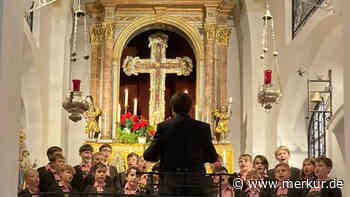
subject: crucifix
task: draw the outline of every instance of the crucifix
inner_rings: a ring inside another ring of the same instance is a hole
[[[174,73],[181,77],[181,75],[188,76],[192,71],[193,67],[192,60],[188,57],[177,57],[174,59],[166,59],[166,52],[168,37],[165,33],[157,32],[149,36],[149,43],[148,47],[151,48],[151,55],[150,59],[143,59],[136,57],[127,56],[122,65],[125,74],[129,76],[134,75],[138,75],[138,73],[150,73],[150,90],[149,113],[149,120],[151,125],[155,125],[164,120],[165,112],[165,79],[167,73]]]

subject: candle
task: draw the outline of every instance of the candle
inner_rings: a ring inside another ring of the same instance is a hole
[[[120,123],[121,113],[121,107],[119,103],[118,105],[118,111],[117,118],[117,122]]]
[[[268,69],[266,70],[264,70],[264,83],[266,84],[270,84],[271,83],[272,75],[271,77],[272,71],[273,70]]]
[[[185,88],[184,93],[188,94],[189,93],[187,89],[186,90]]]
[[[198,105],[195,105],[195,119],[198,120]]]
[[[125,89],[125,106],[128,106],[128,89]]]
[[[231,105],[232,101],[232,97],[229,98],[229,102]]]
[[[104,136],[106,136],[107,130],[107,114],[105,111],[104,124]]]
[[[226,166],[226,150],[224,150],[223,154],[223,158],[224,166]]]
[[[134,102],[134,115],[137,115],[137,99],[135,97]]]

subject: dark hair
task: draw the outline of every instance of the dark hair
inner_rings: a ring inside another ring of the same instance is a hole
[[[52,158],[52,162],[54,162],[58,159],[62,159],[65,160],[64,156],[62,154],[58,153],[57,153],[53,155]]]
[[[106,143],[102,144],[99,148],[99,150],[101,153],[103,148],[107,148],[112,149],[112,146],[109,144]]]
[[[100,168],[106,168],[107,169],[106,165],[100,162],[92,166],[91,171],[93,175],[95,174],[97,169]]]
[[[93,152],[93,147],[89,144],[86,144],[82,145],[79,149],[79,153],[81,153],[87,151]]]
[[[140,172],[137,167],[133,166],[129,168],[128,168],[126,172],[126,176],[128,176],[131,171],[131,170],[135,170],[138,177],[140,174]]]
[[[284,167],[288,169],[289,170],[290,170],[290,166],[286,163],[279,163],[275,166],[275,170],[279,167]]]
[[[308,158],[304,159],[304,160],[302,164],[301,175],[300,174],[301,178],[305,178],[304,169],[304,163],[306,162],[310,162],[314,167],[316,163],[314,158]],[[315,177],[314,171],[313,173],[312,171],[312,176]]]
[[[322,157],[318,157],[316,160],[316,163],[320,163],[321,162],[325,164],[325,165],[331,169],[332,169],[333,166],[332,161],[331,159],[325,156],[320,156]]]
[[[127,155],[127,159],[128,159],[132,157],[136,157],[138,160],[139,156],[137,153],[133,152],[132,152]]]
[[[52,156],[57,152],[62,152],[63,150],[63,149],[57,146],[51,146],[51,147],[47,149],[47,156],[50,162],[51,160],[52,162]]]
[[[253,166],[255,167],[255,165],[256,159],[260,159],[261,160],[263,165],[264,165],[265,169],[268,170],[269,169],[269,165],[268,161],[265,156],[261,155],[256,155],[253,162]]]
[[[223,166],[219,166],[217,167],[212,171],[215,173],[222,171],[225,171],[225,173],[228,173],[228,170]]]
[[[244,157],[248,157],[251,163],[252,161],[253,160],[251,155],[249,154],[242,154],[239,156],[239,160],[240,159]]]
[[[192,107],[192,99],[187,93],[179,92],[172,96],[170,100],[170,106],[172,110],[176,113],[183,114],[188,114],[190,111]]]

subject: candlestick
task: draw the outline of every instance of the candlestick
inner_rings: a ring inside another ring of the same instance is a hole
[[[226,166],[226,150],[224,150],[223,154],[223,158],[224,166]]]
[[[134,115],[138,116],[137,115],[137,100],[135,97],[134,102]]]
[[[125,106],[129,105],[128,104],[128,89],[125,89]]]
[[[106,137],[107,129],[107,114],[105,111],[104,122],[104,133],[103,131],[104,135],[102,136]]]
[[[117,118],[117,122],[120,123],[121,113],[121,107],[119,103],[118,105],[118,111]]]
[[[198,120],[198,105],[195,105],[195,119]]]

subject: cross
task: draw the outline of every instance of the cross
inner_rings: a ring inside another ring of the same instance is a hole
[[[149,120],[151,125],[155,125],[164,120],[165,112],[165,79],[167,73],[174,73],[181,77],[181,75],[188,76],[192,71],[193,67],[192,60],[188,57],[177,57],[174,59],[166,59],[166,52],[168,37],[165,33],[157,32],[149,36],[149,45],[147,46],[151,48],[151,55],[150,59],[140,59],[139,57],[135,57],[127,56],[122,65],[125,74],[129,76],[134,75],[138,75],[138,73],[150,73],[150,87],[149,116]]]

